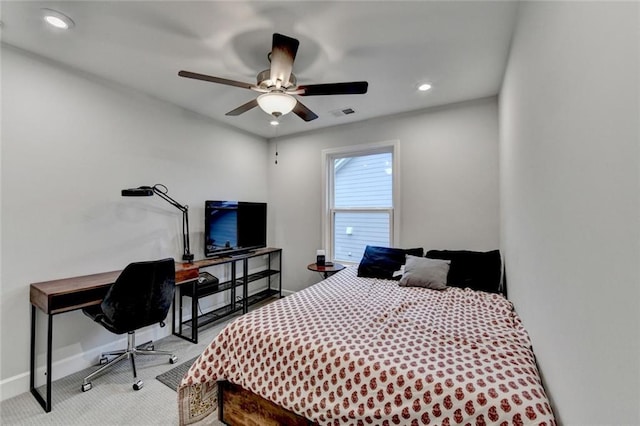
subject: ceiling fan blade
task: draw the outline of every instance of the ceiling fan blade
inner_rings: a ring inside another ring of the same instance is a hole
[[[182,70],[178,74],[179,76],[189,78],[211,82],[227,85],[249,89],[256,87],[254,85],[247,83],[217,77],[201,74],[196,73]]]
[[[296,90],[302,91],[298,94],[302,96],[337,95],[362,94],[367,93],[368,86],[368,82],[364,81],[360,81],[358,82],[349,82],[339,83],[319,84],[299,86]]]
[[[300,102],[298,100],[293,110],[294,113],[304,120],[308,122],[318,118],[318,116],[304,105]]]
[[[272,50],[270,56],[271,65],[270,70],[270,78],[274,83],[279,80],[281,85],[281,86],[288,87],[289,83],[289,79],[292,72],[294,60],[298,50],[299,42],[298,40],[278,33],[273,33]]]
[[[230,116],[237,116],[243,113],[248,111],[257,106],[258,106],[258,103],[256,99],[254,99],[250,101],[233,110],[226,113],[225,115]]]

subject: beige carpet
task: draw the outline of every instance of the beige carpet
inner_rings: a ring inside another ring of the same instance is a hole
[[[136,357],[138,377],[144,381],[144,387],[138,391],[132,390],[133,378],[129,361],[123,361],[108,372],[92,380],[93,388],[87,392],[81,392],[82,378],[96,367],[79,372],[55,381],[52,386],[53,410],[46,414],[29,391],[0,403],[0,424],[6,425],[178,425],[177,393],[159,381],[155,377],[176,367],[168,362],[168,357],[162,355],[156,357]],[[155,342],[156,349],[172,351],[178,356],[178,363],[182,363],[199,354],[224,326],[225,322],[200,331],[199,338],[200,343],[196,345],[174,336],[167,337]]]

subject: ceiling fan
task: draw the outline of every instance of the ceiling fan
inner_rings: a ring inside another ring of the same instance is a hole
[[[179,71],[178,76],[249,89],[261,93],[258,97],[227,113],[228,116],[237,116],[258,106],[266,112],[277,118],[292,111],[305,121],[311,121],[319,117],[293,96],[307,96],[362,94],[367,92],[368,82],[364,81],[306,85],[297,85],[297,79],[292,72],[294,60],[299,46],[299,40],[277,33],[273,33],[272,49],[268,56],[270,63],[270,68],[257,74],[257,84],[253,84],[186,71]]]

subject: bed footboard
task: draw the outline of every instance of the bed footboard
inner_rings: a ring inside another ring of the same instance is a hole
[[[297,426],[305,426],[314,425],[315,423],[303,417],[273,403],[250,391],[246,390],[240,386],[226,381],[220,381],[218,384],[218,404],[219,420],[230,426],[242,425],[243,426],[276,426],[280,425]]]

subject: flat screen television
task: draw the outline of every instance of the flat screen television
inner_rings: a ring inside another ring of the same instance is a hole
[[[266,246],[267,228],[267,204],[259,202],[221,201],[205,201],[205,243],[204,252],[206,257],[211,257],[243,253]]]

